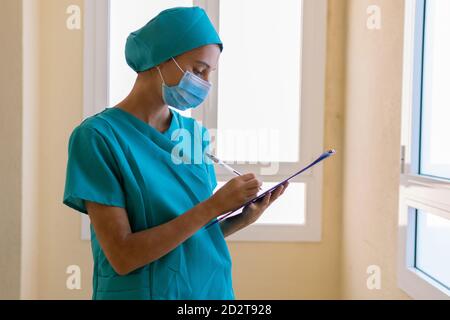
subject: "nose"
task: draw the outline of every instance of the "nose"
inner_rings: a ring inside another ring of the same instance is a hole
[[[207,72],[203,77],[204,80],[208,82],[210,82],[210,72]]]
[[[212,75],[211,77],[212,71],[207,71],[203,78],[204,80],[209,82],[210,84],[211,82]]]

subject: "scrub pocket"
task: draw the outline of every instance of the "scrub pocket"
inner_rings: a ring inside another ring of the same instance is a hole
[[[148,284],[149,272],[149,268],[145,266],[140,272],[122,276],[114,275],[116,276],[97,276],[97,290],[96,299],[103,300],[148,300],[151,298],[150,293],[150,289]]]
[[[156,300],[189,300],[192,295],[192,290],[186,269],[183,248],[180,246],[169,254],[151,264],[150,268],[151,278],[151,286],[152,298]]]

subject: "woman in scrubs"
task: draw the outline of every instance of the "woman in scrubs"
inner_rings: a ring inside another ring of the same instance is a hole
[[[212,163],[205,160],[204,153],[209,147],[209,131],[193,119],[182,116],[173,109],[184,110],[197,107],[207,96],[210,88],[209,77],[211,72],[216,69],[223,44],[206,14],[200,7],[168,9],[162,12],[145,26],[128,36],[125,53],[127,62],[137,73],[137,79],[131,92],[122,102],[87,119],[74,129],[69,139],[69,155],[63,203],[89,216],[91,221],[91,244],[94,262],[93,279],[93,299],[235,299],[231,276],[231,261],[225,237],[255,222],[273,201],[281,195],[287,185],[281,187],[258,202],[245,207],[242,214],[205,228],[219,216],[239,207],[256,195],[261,184],[252,173],[234,178],[213,194],[217,181]]]

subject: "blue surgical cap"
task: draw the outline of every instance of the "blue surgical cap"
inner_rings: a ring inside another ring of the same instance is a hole
[[[127,39],[125,53],[127,63],[135,72],[142,72],[150,69],[174,57],[189,51],[206,45],[215,44],[219,44],[221,52],[223,49],[223,45],[213,25],[204,10],[199,7],[177,7],[162,11],[142,28],[136,31],[131,33]]]

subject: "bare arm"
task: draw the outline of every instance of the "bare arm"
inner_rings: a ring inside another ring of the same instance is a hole
[[[229,182],[206,201],[200,203],[188,211],[167,223],[142,231],[133,233],[130,226],[126,210],[118,207],[105,206],[97,203],[86,201],[86,208],[100,244],[110,264],[118,274],[125,275],[158,259],[167,254],[189,238],[212,219],[233,208],[238,207],[256,195],[261,184],[252,173],[234,179]]]
[[[91,202],[86,202],[86,206],[97,237],[108,260],[118,274],[123,275],[127,274],[151,262],[160,258],[174,249],[181,243],[185,241],[217,215],[215,208],[211,207],[211,203],[206,201],[199,204],[184,214],[166,223],[140,232],[132,233],[126,210],[122,208],[106,206]]]
[[[239,214],[239,215],[228,218],[223,221],[220,222],[220,226],[223,234],[225,238],[242,229],[248,226],[248,225],[247,221],[243,218],[242,214]]]

